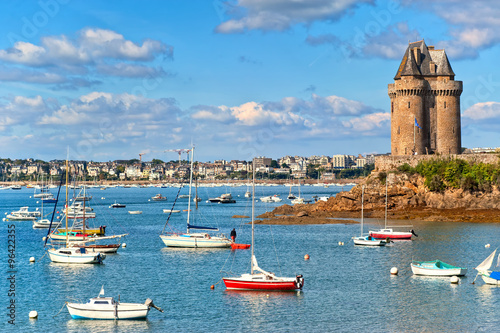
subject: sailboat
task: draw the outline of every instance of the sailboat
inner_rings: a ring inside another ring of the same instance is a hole
[[[177,233],[171,232],[167,233],[163,233],[159,236],[166,246],[171,247],[196,248],[227,248],[231,246],[231,240],[224,235],[212,235],[208,233],[191,233],[191,229],[211,231],[218,231],[218,228],[214,228],[202,226],[190,225],[191,200],[188,200],[187,221],[187,229],[186,233]],[[189,198],[191,198],[193,171],[194,147],[191,147],[190,179],[189,186]],[[164,229],[168,223],[167,219]]]
[[[387,241],[383,240],[378,240],[369,235],[363,235],[363,231],[364,211],[364,184],[362,187],[362,196],[361,203],[362,201],[361,210],[361,232],[360,236],[354,237],[353,236],[353,241],[355,245],[374,246],[385,246]]]
[[[296,199],[296,197],[292,192],[292,183],[290,183],[290,187],[289,194],[287,198],[287,199],[291,200]]]
[[[258,290],[269,291],[273,290],[278,291],[292,291],[301,290],[304,284],[304,279],[302,275],[298,275],[295,277],[277,277],[274,273],[268,272],[259,267],[254,252],[254,235],[255,187],[255,171],[253,171],[252,196],[252,215],[251,219],[252,223],[251,263],[251,269],[250,273],[245,273],[238,277],[223,277],[224,284],[228,290]]]
[[[387,227],[387,217],[388,195],[388,184],[386,180],[386,190],[385,209],[385,213],[384,228],[377,231],[369,231],[369,235],[375,238],[380,239],[388,239],[407,240],[411,240],[413,234],[417,237],[417,236],[413,229],[407,232],[403,231],[394,231],[394,229]],[[399,227],[404,227],[403,225]]]
[[[484,261],[475,268],[478,272],[477,276],[481,276],[481,277],[486,284],[500,285],[500,272],[492,270],[494,266],[498,266],[498,259],[496,265],[494,264],[494,260],[496,255],[497,249],[495,249]]]
[[[90,253],[84,248],[72,247],[70,246],[68,228],[68,182],[69,164],[67,158],[66,163],[66,190],[65,219],[66,243],[66,247],[55,249],[57,248],[53,248],[48,250],[49,257],[52,262],[60,263],[75,264],[91,264],[102,263],[106,256],[105,254],[97,253]],[[49,238],[47,234],[46,243]],[[49,226],[49,234],[51,228]]]

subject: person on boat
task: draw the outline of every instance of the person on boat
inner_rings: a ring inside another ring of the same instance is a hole
[[[236,236],[236,231],[234,227],[230,234],[231,239],[234,244]]]

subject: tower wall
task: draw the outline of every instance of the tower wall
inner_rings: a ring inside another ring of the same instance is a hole
[[[391,151],[392,155],[411,155],[415,153],[420,154],[425,153],[425,134],[427,123],[424,112],[425,102],[424,96],[426,91],[425,86],[425,81],[412,77],[405,77],[395,82],[392,88],[392,96],[391,101],[393,109],[391,113]],[[421,128],[415,127],[415,118],[416,120]]]
[[[460,109],[460,97],[462,90],[462,81],[438,80],[438,82],[433,86],[433,91],[436,101],[436,117],[437,121],[436,142],[436,153],[443,154],[461,154],[461,132]]]

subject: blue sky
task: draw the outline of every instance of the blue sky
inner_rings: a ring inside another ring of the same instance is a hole
[[[424,39],[427,44],[446,51],[457,79],[463,81],[462,108],[462,146],[467,147],[499,147],[500,113],[500,69],[498,65],[500,34],[500,5],[490,1],[445,0],[441,1],[272,0],[198,1],[103,1],[41,0],[2,2],[0,34],[0,157],[53,159],[64,158],[68,146],[71,158],[99,161],[138,158],[138,153],[145,153],[143,160],[176,158],[175,154],[163,152],[168,149],[187,148],[194,142],[198,160],[231,159],[249,160],[255,156],[320,155],[385,153],[390,151],[390,121],[387,85],[392,82],[408,42]]]

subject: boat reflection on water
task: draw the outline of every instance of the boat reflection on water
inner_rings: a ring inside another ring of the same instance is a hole
[[[151,326],[147,319],[133,320],[77,320],[69,319],[66,324],[66,328],[67,332],[90,332],[94,333],[107,332],[143,332],[149,330]]]

